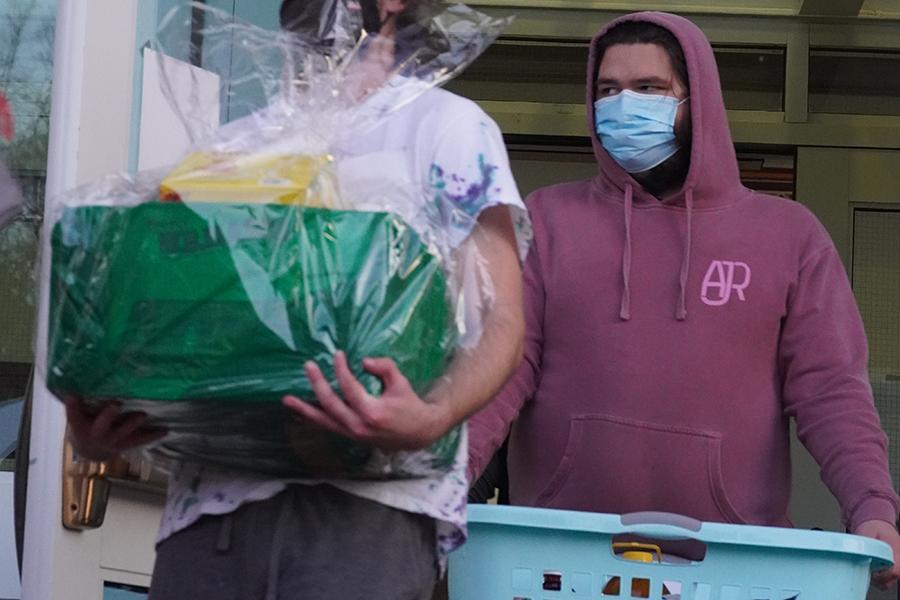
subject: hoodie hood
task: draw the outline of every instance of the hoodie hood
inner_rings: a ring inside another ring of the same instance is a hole
[[[672,33],[682,48],[688,72],[692,139],[689,171],[680,190],[661,199],[662,204],[685,209],[681,267],[677,274],[678,294],[675,300],[674,316],[679,322],[687,319],[686,287],[689,279],[693,239],[693,215],[695,211],[734,203],[741,195],[742,190],[736,156],[731,138],[713,50],[702,31],[691,21],[672,14],[657,12],[641,12],[624,16],[612,21],[596,35],[591,44],[588,64],[587,113],[593,148],[601,170],[596,182],[601,191],[624,200],[625,243],[622,255],[622,293],[619,316],[622,321],[631,319],[632,290],[631,279],[633,247],[632,220],[634,207],[659,205],[660,201],[646,190],[608,154],[594,130],[594,107],[597,73],[600,60],[598,49],[600,39],[612,28],[624,22],[647,22],[661,27]]]
[[[612,21],[595,36],[591,43],[588,65],[587,106],[588,123],[595,155],[600,167],[599,184],[602,189],[622,197],[632,188],[634,205],[660,202],[648,192],[607,153],[595,132],[594,119],[594,107],[597,73],[600,60],[598,53],[598,42],[610,29],[623,22],[647,22],[663,27],[673,34],[681,46],[686,60],[689,82],[692,140],[690,167],[682,189],[662,199],[665,204],[685,206],[690,199],[697,209],[728,203],[734,199],[733,192],[742,189],[736,156],[731,137],[713,50],[703,32],[691,21],[672,14],[657,12],[641,12],[624,16]],[[689,198],[688,190],[694,198]]]

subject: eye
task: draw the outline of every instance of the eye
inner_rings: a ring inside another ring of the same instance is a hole
[[[651,84],[640,85],[638,89],[642,92],[657,94],[666,92],[662,86]]]
[[[599,88],[597,93],[598,97],[606,97],[614,95],[619,93],[620,91],[618,88],[610,86],[603,86]]]

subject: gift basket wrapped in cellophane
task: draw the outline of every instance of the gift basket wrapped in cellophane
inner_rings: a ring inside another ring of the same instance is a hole
[[[389,37],[367,30],[358,4],[345,0],[321,1],[282,31],[266,31],[202,4],[189,4],[169,14],[155,41],[164,93],[192,139],[191,150],[168,169],[111,176],[66,194],[51,220],[51,290],[47,385],[57,396],[74,395],[95,411],[111,401],[148,415],[147,425],[169,431],[151,450],[152,455],[284,477],[398,478],[426,476],[449,470],[462,437],[458,426],[423,451],[383,451],[296,420],[281,403],[285,394],[317,402],[302,365],[315,360],[338,391],[332,365],[336,351],[345,351],[352,372],[375,398],[383,384],[361,366],[365,357],[390,357],[421,396],[444,374],[455,353],[464,352],[479,335],[479,315],[491,301],[491,286],[482,257],[470,248],[464,260],[449,235],[446,221],[471,218],[423,201],[425,181],[380,176],[382,155],[355,148],[354,139],[389,123],[392,113],[456,75],[492,42],[506,23],[456,4],[416,19]],[[220,94],[193,93],[200,80],[170,73],[172,58],[187,59],[218,74]],[[209,114],[220,114],[225,124],[209,126]],[[364,186],[352,175],[365,168]]]

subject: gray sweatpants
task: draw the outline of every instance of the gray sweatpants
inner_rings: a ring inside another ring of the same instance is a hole
[[[326,485],[311,486],[294,485],[270,500],[248,503],[227,516],[207,516],[158,544],[149,600],[426,600],[430,598],[437,576],[435,524],[429,517],[401,511],[351,495]]]

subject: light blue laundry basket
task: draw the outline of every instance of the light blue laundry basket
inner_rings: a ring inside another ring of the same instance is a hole
[[[780,528],[708,523],[665,513],[637,513],[625,516],[507,506],[473,505],[469,507],[469,541],[450,557],[449,588],[450,600],[537,600],[639,598],[686,600],[864,600],[869,585],[870,572],[893,564],[888,544],[854,535]],[[664,562],[637,562],[620,557],[612,549],[613,538],[623,533],[659,540],[694,539],[707,545],[702,561]]]

